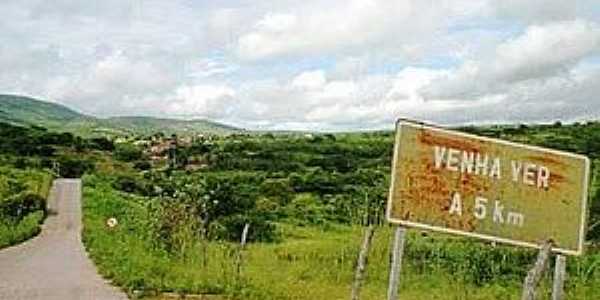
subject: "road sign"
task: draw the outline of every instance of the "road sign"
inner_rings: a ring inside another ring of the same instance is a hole
[[[583,250],[587,212],[587,194],[590,163],[588,158],[580,155],[467,134],[404,120],[400,120],[397,124],[391,183],[386,216],[390,222],[406,226],[473,237],[521,246],[540,248],[544,241],[552,238],[555,252],[579,256]]]

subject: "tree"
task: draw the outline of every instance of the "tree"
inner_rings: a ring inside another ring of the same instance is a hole
[[[119,144],[116,148],[114,152],[115,159],[126,162],[130,162],[141,159],[143,155],[142,151],[137,147],[135,145],[127,144]]]
[[[83,159],[79,159],[68,157],[62,157],[58,160],[59,166],[59,172],[61,177],[66,178],[80,178],[84,174],[94,169],[94,164],[87,160]]]
[[[90,142],[90,146],[96,149],[104,151],[114,151],[115,147],[114,143],[106,138],[102,137],[98,138],[92,138]]]

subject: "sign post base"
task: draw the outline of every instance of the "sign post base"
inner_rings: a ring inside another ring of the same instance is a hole
[[[535,290],[540,281],[544,271],[547,267],[549,259],[551,253],[552,243],[551,241],[546,241],[542,246],[538,254],[537,259],[532,269],[528,272],[526,277],[524,281],[522,297],[520,298],[523,300],[534,300],[536,295]]]
[[[566,275],[566,257],[557,253],[555,260],[555,266],[553,282],[552,296],[552,300],[562,300],[564,297],[564,282]]]
[[[391,265],[389,279],[388,291],[387,300],[394,300],[398,299],[398,295],[400,275],[406,237],[406,228],[401,226],[396,226],[393,243],[391,257]]]

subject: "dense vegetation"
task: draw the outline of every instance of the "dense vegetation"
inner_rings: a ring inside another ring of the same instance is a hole
[[[11,172],[31,172],[24,176],[35,181],[33,173],[54,171],[68,177],[84,176],[84,241],[91,257],[104,275],[126,290],[152,294],[159,291],[225,295],[240,299],[336,299],[348,297],[363,228],[368,225],[376,226],[374,245],[371,251],[363,295],[364,299],[385,299],[391,231],[383,216],[388,187],[393,140],[392,132],[333,134],[238,134],[227,136],[202,136],[184,137],[156,134],[118,140],[101,138],[85,139],[68,134],[57,134],[41,128],[26,128],[2,125],[0,129],[7,142],[0,147],[5,167]],[[416,232],[410,232],[402,281],[402,294],[408,299],[516,299],[525,273],[536,252],[531,250],[489,245],[474,240]],[[566,292],[572,299],[591,299],[600,293],[600,255],[594,243],[600,242],[600,197],[597,162],[600,157],[600,123],[564,125],[558,124],[540,126],[466,127],[461,130],[494,137],[566,150],[587,155],[595,160],[588,239],[590,243],[587,256],[570,260]],[[249,224],[249,247],[242,251],[243,262],[238,272],[238,243],[244,224]],[[108,228],[106,220],[114,217],[119,221],[116,227]],[[21,214],[22,223],[32,222]]]
[[[363,225],[378,225],[363,297],[367,299],[385,298],[390,232],[382,217],[387,191],[393,142],[391,131],[381,133],[301,135],[235,135],[224,138],[197,138],[184,145],[175,138],[161,137],[169,146],[164,149],[164,159],[142,166],[147,157],[146,151],[154,142],[140,143],[147,146],[117,145],[131,155],[115,152],[115,158],[126,163],[118,174],[98,172],[85,178],[86,243],[93,257],[108,277],[131,290],[226,294],[243,299],[335,299],[348,297]],[[412,233],[408,243],[403,292],[415,299],[474,298],[475,291],[480,299],[516,298],[524,275],[536,251],[499,246],[494,247],[475,241],[441,235]],[[600,137],[600,124],[591,124],[476,128],[468,127],[463,130],[485,135],[572,151],[596,158],[600,145],[587,139]],[[590,254],[580,259],[570,259],[567,292],[575,299],[590,299],[599,292],[600,257],[591,246]],[[245,252],[246,260],[241,276],[236,271],[237,245],[244,224],[250,224],[249,239],[254,242]],[[596,180],[593,188],[589,241],[598,240],[599,194]],[[107,229],[104,223],[111,216],[120,220],[118,229]],[[125,251],[132,253],[126,257],[118,256]]]
[[[29,238],[39,232],[39,225],[45,216],[46,212],[45,200],[49,191],[51,182],[51,178],[50,174],[39,171],[31,170],[19,170],[6,167],[0,167],[0,248],[16,244]]]
[[[65,133],[50,132],[43,128],[37,127],[23,127],[0,123],[0,135],[2,139],[0,146],[0,248],[12,245],[30,238],[39,232],[41,223],[47,214],[46,205],[46,200],[50,190],[52,179],[57,176],[66,177],[79,177],[94,168],[94,161],[88,158],[93,151],[105,151],[107,145],[113,145],[109,140],[99,138],[87,140]]]

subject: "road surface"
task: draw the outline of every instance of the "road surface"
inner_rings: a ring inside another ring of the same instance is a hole
[[[117,289],[111,286],[97,274],[95,267],[88,258],[81,240],[81,181],[73,179],[61,179],[55,181],[49,197],[50,216],[46,219],[42,231],[38,237],[17,246],[8,248],[0,251],[0,299],[6,299],[17,300],[21,299],[80,300],[97,299],[102,300],[127,299],[126,295]]]

